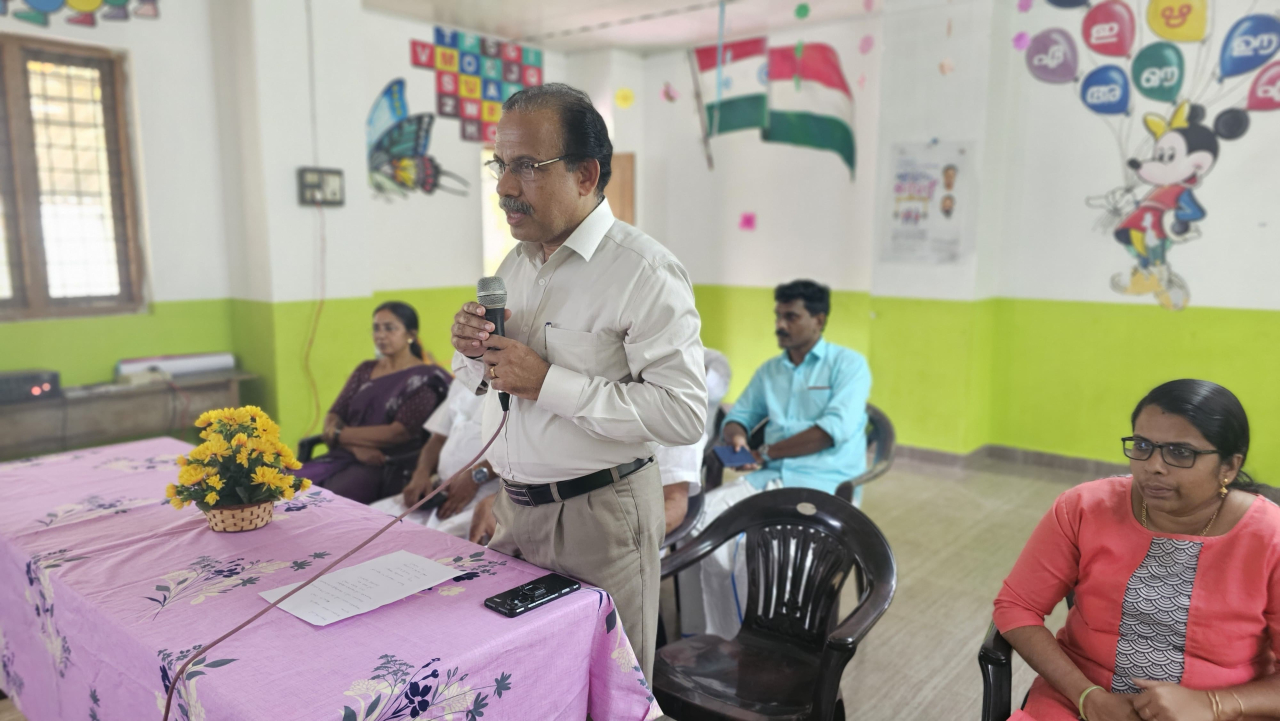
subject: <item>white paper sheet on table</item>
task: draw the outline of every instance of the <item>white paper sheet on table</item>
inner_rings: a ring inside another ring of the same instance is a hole
[[[457,570],[403,550],[329,573],[277,607],[315,626],[325,626],[375,609],[402,599],[457,576]],[[266,601],[273,602],[302,583],[295,583],[259,593]]]

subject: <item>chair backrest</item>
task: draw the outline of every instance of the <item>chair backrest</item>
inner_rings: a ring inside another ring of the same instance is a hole
[[[694,540],[695,555],[703,555],[744,532],[748,586],[743,605],[743,630],[769,633],[811,648],[820,649],[837,624],[841,590],[855,563],[861,569],[865,587],[862,602],[889,604],[896,580],[896,567],[887,540],[871,520],[858,509],[827,493],[806,488],[788,488],[757,494],[731,507]]]
[[[877,478],[889,469],[893,462],[896,450],[896,432],[892,423],[886,414],[880,408],[868,403],[867,408],[868,421],[867,428],[867,445],[868,457],[867,470],[863,475],[871,477],[866,480]]]

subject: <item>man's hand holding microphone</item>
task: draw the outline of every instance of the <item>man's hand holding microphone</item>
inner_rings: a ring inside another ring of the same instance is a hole
[[[506,293],[500,277],[481,278],[478,288],[478,298],[485,303],[468,301],[456,315],[452,330],[452,345],[462,354],[473,359],[483,359],[486,366],[485,378],[493,389],[529,400],[537,400],[550,365],[528,346],[504,336],[502,324],[511,317],[511,311],[505,309]]]

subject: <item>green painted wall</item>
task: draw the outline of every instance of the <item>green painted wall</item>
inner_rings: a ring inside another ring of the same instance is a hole
[[[1121,463],[1118,439],[1128,433],[1128,417],[1134,405],[1149,389],[1170,378],[1197,377],[1221,383],[1240,397],[1250,415],[1253,443],[1247,467],[1263,481],[1280,482],[1280,449],[1267,441],[1280,431],[1280,375],[1273,372],[1270,359],[1280,357],[1280,312],[1191,307],[1177,314],[1148,305],[1000,299],[965,302],[873,297],[863,293],[835,292],[827,339],[867,354],[873,373],[872,400],[892,418],[902,444],[964,454],[990,444]],[[772,335],[772,290],[765,288],[695,286],[695,293],[703,321],[703,342],[730,355],[734,373],[729,399],[740,393],[759,364],[777,352]]]
[[[956,302],[877,297],[872,299],[871,352],[869,359],[873,375],[872,401],[890,415],[902,443],[956,453],[968,453],[990,441],[992,375],[990,345],[994,330],[992,302]]]
[[[1175,314],[1147,305],[998,299],[964,302],[875,297],[859,292],[835,292],[826,338],[868,355],[874,377],[872,400],[891,416],[903,444],[961,453],[994,444],[1099,460],[1120,461],[1117,439],[1127,433],[1130,409],[1151,386],[1176,377],[1201,377],[1224,384],[1240,396],[1250,414],[1254,443],[1248,467],[1264,481],[1280,481],[1280,450],[1266,441],[1280,432],[1280,375],[1271,371],[1271,359],[1280,357],[1280,312],[1191,308]],[[232,350],[243,369],[260,377],[244,387],[244,402],[262,405],[277,419],[292,442],[318,423],[316,396],[321,417],[356,364],[374,355],[369,327],[372,310],[384,300],[404,300],[419,310],[423,343],[446,367],[450,360],[449,327],[455,310],[475,295],[471,286],[376,293],[373,297],[326,300],[311,358],[318,393],[313,394],[304,369],[304,348],[315,302],[270,303],[235,299],[153,303],[144,314],[0,324],[0,370],[48,366],[61,371],[64,385],[109,381],[120,357]],[[700,285],[693,289],[703,320],[703,343],[728,354],[735,372],[728,399],[735,399],[760,364],[779,352],[773,336],[771,288]]]
[[[321,312],[318,332],[311,354],[311,364],[318,390],[318,405],[305,372],[304,349],[316,305],[312,302],[274,303],[272,317],[274,328],[274,392],[265,408],[272,412],[287,439],[300,438],[309,431],[317,432],[324,415],[353,369],[361,362],[374,356],[371,328],[373,310],[381,303],[391,300],[407,302],[418,311],[423,345],[447,369],[453,357],[449,330],[454,315],[464,302],[475,299],[474,286],[380,292],[369,298],[327,299]]]
[[[224,352],[234,350],[229,300],[162,302],[149,304],[145,311],[134,314],[0,323],[0,371],[34,368],[47,368],[60,371],[62,384],[70,386],[112,381],[117,360],[124,358],[183,353]]]
[[[708,285],[695,285],[694,290],[696,303],[702,318],[702,339],[705,346],[721,351],[730,359],[733,375],[727,400],[731,402],[744,390],[754,370],[766,360],[780,353],[774,334],[774,311],[773,288]],[[832,295],[832,307],[825,336],[829,341],[866,353],[870,345],[870,316],[871,298],[868,293],[836,291]]]
[[[994,354],[993,422],[991,443],[1075,456],[1122,462],[1118,439],[1129,432],[1128,418],[1136,402],[1155,385],[1174,378],[1194,377],[1218,382],[1235,392],[1249,413],[1252,444],[1246,467],[1263,481],[1280,485],[1280,449],[1273,441],[1280,432],[1280,377],[1272,365],[1280,354],[1280,312],[1191,307],[1174,314],[1153,305],[1141,305],[1000,299],[995,302],[997,329]]]

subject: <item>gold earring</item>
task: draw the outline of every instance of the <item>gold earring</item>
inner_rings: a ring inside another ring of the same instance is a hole
[[[1225,498],[1229,494],[1228,487],[1230,481],[1223,477],[1221,487],[1219,492],[1220,496]]]

